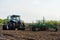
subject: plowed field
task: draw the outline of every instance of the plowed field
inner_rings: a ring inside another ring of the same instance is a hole
[[[0,30],[0,40],[60,40],[60,32],[53,32],[41,31],[36,31],[36,32],[25,30],[26,31],[20,30]]]

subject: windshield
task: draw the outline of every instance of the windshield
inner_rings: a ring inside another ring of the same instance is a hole
[[[18,17],[11,17],[12,20],[20,20],[20,18]]]
[[[11,17],[11,20],[14,20],[19,21],[20,19],[20,17]]]
[[[20,21],[20,17],[16,17],[18,16],[14,17],[10,16],[6,18],[8,18],[8,20],[19,21]]]

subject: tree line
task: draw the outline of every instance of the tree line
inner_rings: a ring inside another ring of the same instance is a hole
[[[44,23],[49,24],[55,24],[60,25],[60,21],[50,20],[45,21]],[[7,20],[8,19],[0,19],[0,24],[4,24]],[[43,23],[42,21],[36,21],[39,23]]]

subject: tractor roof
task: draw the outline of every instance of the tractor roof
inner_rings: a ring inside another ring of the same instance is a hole
[[[18,15],[13,15],[10,17],[21,17]]]

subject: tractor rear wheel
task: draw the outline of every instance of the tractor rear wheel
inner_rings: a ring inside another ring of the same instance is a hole
[[[15,27],[10,27],[9,25],[9,30],[15,30]]]

